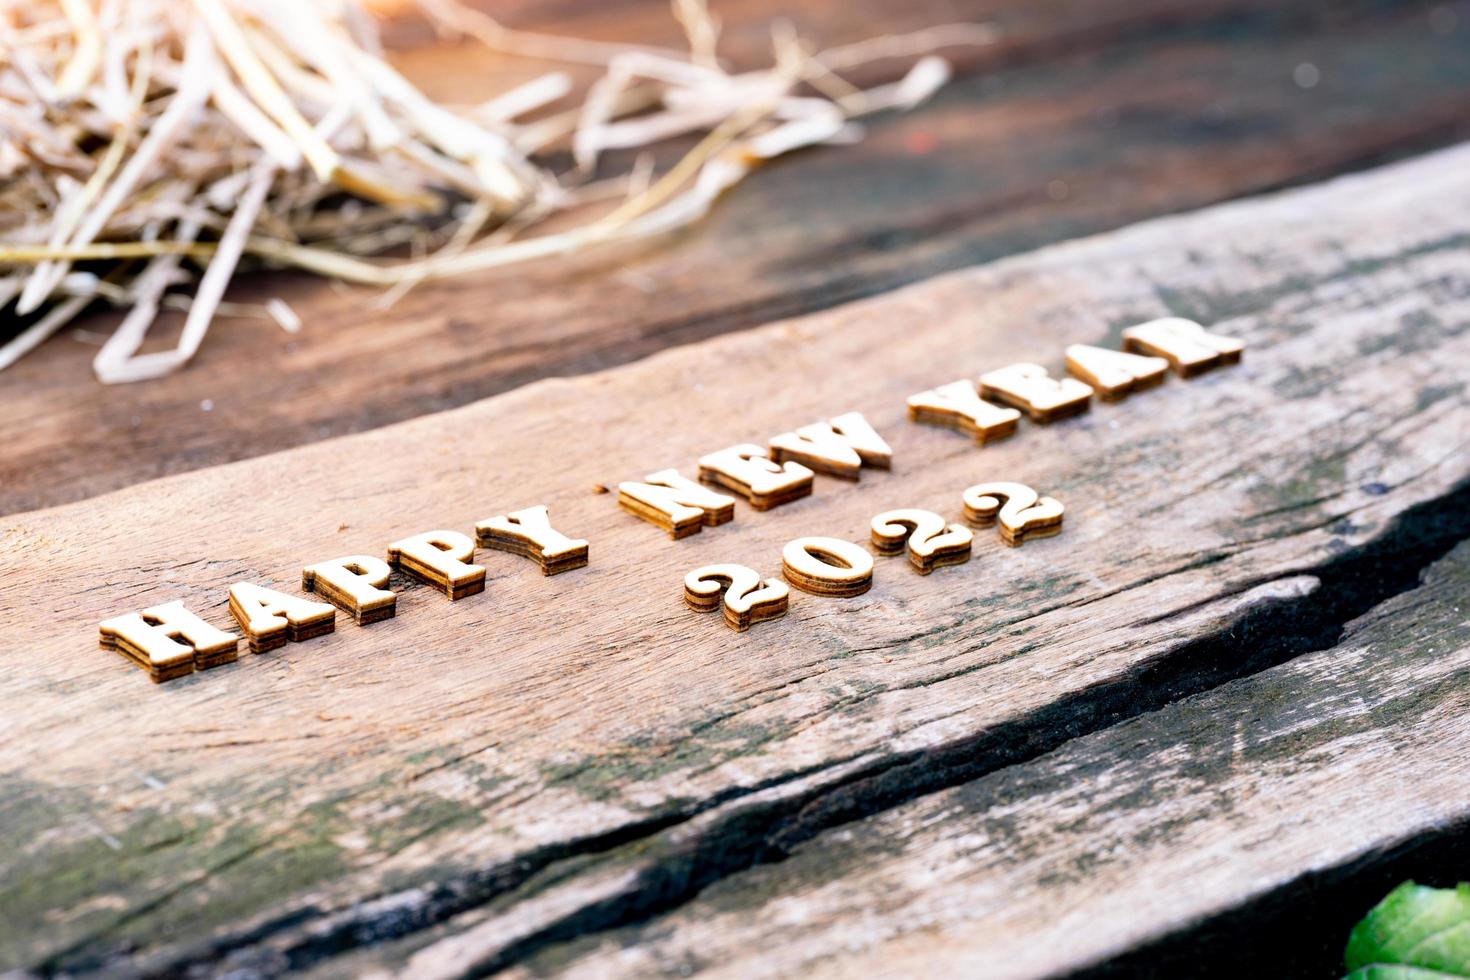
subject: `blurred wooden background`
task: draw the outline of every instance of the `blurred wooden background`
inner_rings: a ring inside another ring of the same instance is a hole
[[[270,452],[459,405],[547,376],[577,374],[633,360],[663,348],[831,306],[943,272],[1152,216],[1329,176],[1446,144],[1470,134],[1470,11],[1463,2],[1393,3],[1376,0],[1040,0],[810,0],[715,3],[724,26],[724,52],[734,67],[766,65],[772,19],[784,17],[823,46],[945,22],[987,21],[1002,32],[994,47],[948,50],[959,77],[920,111],[873,119],[867,139],[855,146],[819,149],[770,165],[733,192],[707,223],[631,254],[620,251],[420,287],[387,312],[376,308],[374,291],[340,289],[297,275],[258,275],[230,294],[241,301],[283,295],[306,321],[296,337],[263,320],[221,321],[190,368],[158,383],[104,388],[89,373],[96,340],[69,330],[1,376],[11,438],[0,460],[0,514],[72,501],[158,476]],[[394,21],[387,34],[406,73],[435,96],[467,101],[549,67],[491,55],[476,44],[439,44],[422,20]],[[506,24],[582,37],[680,44],[681,34],[664,0],[493,3]],[[85,329],[105,331],[116,319],[99,315]]]

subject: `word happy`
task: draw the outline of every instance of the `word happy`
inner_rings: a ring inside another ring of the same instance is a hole
[[[781,550],[781,580],[739,564],[713,564],[689,571],[683,582],[684,603],[696,613],[722,611],[725,623],[737,632],[787,613],[793,588],[819,598],[857,597],[871,588],[877,558],[904,556],[919,575],[970,560],[976,528],[994,527],[1006,547],[1061,532],[1064,505],[1020,482],[977,483],[957,495],[962,524],[930,510],[907,508],[880,513],[871,520],[869,547],[832,537],[798,537]],[[534,562],[548,576],[588,566],[589,542],[557,531],[546,506],[537,505],[479,521],[471,535],[453,530],[433,530],[389,543],[382,557],[362,553],[315,562],[302,568],[301,595],[240,581],[229,588],[228,610],[255,654],[332,633],[340,610],[361,627],[395,616],[397,595],[387,587],[394,567],[457,601],[483,592],[487,568],[474,562],[477,549],[510,553]],[[1165,318],[1125,329],[1123,351],[1073,344],[1064,352],[1068,376],[1054,378],[1039,364],[1021,363],[940,385],[907,398],[909,421],[957,429],[983,444],[1013,435],[1023,414],[1041,425],[1089,411],[1093,396],[1111,402],[1160,384],[1171,369],[1182,379],[1240,360],[1243,344],[1184,319]],[[860,412],[850,412],[773,436],[765,445],[739,444],[699,458],[697,481],[669,468],[618,486],[617,501],[623,510],[665,531],[674,541],[733,520],[736,494],[759,512],[811,495],[816,472],[856,481],[864,468],[890,468],[892,449]],[[105,620],[100,625],[100,646],[125,654],[157,683],[236,661],[240,639],[173,601]]]

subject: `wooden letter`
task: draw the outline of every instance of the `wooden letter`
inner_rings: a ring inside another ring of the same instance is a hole
[[[288,642],[298,642],[332,632],[335,627],[335,609],[332,605],[287,594],[245,582],[238,582],[230,588],[229,609],[245,634],[252,652],[259,653],[282,646]]]
[[[1142,390],[1162,383],[1170,366],[1166,359],[1127,353],[1086,345],[1072,345],[1066,348],[1066,366],[1071,373],[1096,389],[1100,398],[1105,401],[1119,401],[1132,392]]]
[[[619,505],[627,511],[668,531],[671,538],[676,540],[699,532],[703,526],[717,526],[733,519],[735,499],[718,493],[682,476],[673,468],[648,475],[645,483],[625,482],[619,484]]]
[[[698,462],[701,480],[726,487],[746,497],[754,509],[763,511],[809,495],[813,485],[813,471],[800,463],[792,462],[777,464],[768,457],[766,449],[755,444],[741,444],[700,458]]]
[[[1009,546],[1019,546],[1027,539],[1050,536],[1060,532],[1063,516],[1063,505],[1052,497],[1038,497],[1037,492],[1027,485],[1009,482],[995,482],[974,485],[964,490],[963,499],[966,520],[977,526],[991,526],[999,518],[1001,539]]]
[[[1032,420],[1039,423],[1047,423],[1087,411],[1090,407],[1091,387],[1073,378],[1052,379],[1044,367],[1030,363],[1019,363],[981,375],[980,381],[981,395],[1026,411]]]
[[[462,532],[439,530],[420,534],[392,543],[388,549],[388,559],[406,572],[443,592],[452,601],[483,592],[486,572],[485,567],[468,563],[475,550],[474,542]]]
[[[1198,323],[1183,318],[1167,317],[1124,329],[1122,334],[1126,350],[1166,358],[1181,378],[1188,378],[1215,367],[1239,362],[1244,344],[1237,340],[1208,332]]]
[[[911,421],[944,426],[968,433],[980,444],[1009,436],[1015,432],[1021,414],[1014,409],[997,406],[981,399],[973,383],[962,379],[912,396],[907,399],[909,417]]]
[[[928,574],[938,567],[964,563],[970,559],[973,533],[960,524],[947,524],[941,515],[924,509],[899,509],[878,514],[871,523],[871,534],[874,547],[884,555],[897,555],[907,549],[909,560],[920,574]]]
[[[542,504],[479,522],[476,526],[477,543],[480,547],[507,552],[532,559],[539,565],[543,575],[551,575],[588,565],[589,543],[585,540],[569,538],[551,527],[548,508]]]
[[[826,421],[816,423],[770,438],[771,459],[779,463],[789,459],[804,464],[817,471],[853,480],[859,479],[861,465],[887,469],[891,466],[891,449],[859,412],[850,412]]]
[[[848,541],[827,537],[802,537],[789,542],[783,550],[783,574],[789,582],[804,591],[821,596],[844,597],[860,595],[871,588],[874,564],[872,556],[863,548]]]
[[[214,627],[186,609],[181,601],[174,601],[103,621],[99,626],[101,647],[121,652],[146,671],[154,682],[158,683],[234,661],[238,658],[238,637]]]
[[[711,612],[723,605],[725,624],[738,631],[746,631],[754,623],[786,615],[789,602],[789,590],[785,584],[774,578],[763,580],[757,572],[745,566],[736,564],[717,564],[699,568],[687,574],[684,581],[685,604],[697,612]]]
[[[356,555],[314,564],[303,569],[303,590],[319,594],[327,601],[348,613],[358,625],[365,625],[394,616],[396,607],[396,593],[386,590],[391,570],[387,563],[373,556]]]

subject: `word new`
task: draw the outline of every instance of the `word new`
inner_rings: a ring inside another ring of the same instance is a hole
[[[389,544],[385,558],[359,554],[315,563],[302,569],[302,590],[319,598],[289,594],[245,581],[230,586],[228,609],[256,654],[332,632],[340,609],[361,627],[395,615],[397,594],[386,588],[393,566],[441,591],[452,601],[483,592],[487,569],[473,562],[476,547],[519,555],[534,561],[547,576],[588,565],[589,543],[556,531],[543,504],[480,521],[473,538],[451,529],[426,532]],[[1125,329],[1122,352],[1081,344],[1066,348],[1068,377],[1054,378],[1041,366],[1025,362],[920,392],[906,399],[910,421],[949,427],[970,434],[980,445],[1015,433],[1022,412],[1041,425],[1088,411],[1093,394],[1108,402],[1161,383],[1170,367],[1183,379],[1240,359],[1244,345],[1185,319],[1165,318]],[[892,449],[859,412],[852,412],[772,437],[766,445],[740,444],[698,459],[698,483],[669,468],[617,487],[620,507],[679,539],[733,519],[735,499],[703,484],[735,491],[760,512],[811,495],[815,471],[857,481],[863,467],[890,468]],[[237,660],[239,636],[219,629],[175,601],[105,620],[99,625],[101,647],[125,654],[158,683]],[[726,622],[736,630],[785,614],[790,600],[786,585],[739,564],[716,564],[694,570],[684,578],[684,601],[698,613],[723,608]],[[928,510],[902,509],[878,514],[871,524],[871,547],[881,555],[905,554],[920,574],[970,559],[971,531]],[[790,542],[782,552],[782,574],[791,585],[816,596],[859,596],[871,587],[874,558],[858,544],[829,537],[804,537]],[[986,483],[969,488],[963,496],[966,520],[977,527],[998,523],[1001,539],[1010,546],[1060,530],[1063,505],[1019,483]]]

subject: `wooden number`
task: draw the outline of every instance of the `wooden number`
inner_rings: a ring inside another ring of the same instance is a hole
[[[214,627],[186,609],[181,601],[174,601],[103,621],[99,626],[101,647],[122,653],[147,672],[151,680],[158,683],[234,661],[238,658],[238,637]]]
[[[772,437],[769,441],[772,459],[777,463],[792,459],[814,470],[853,480],[859,479],[862,465],[888,470],[891,465],[891,449],[859,412],[852,412]]]
[[[785,584],[773,578],[763,580],[756,571],[740,564],[715,564],[688,572],[684,580],[685,603],[696,612],[711,612],[723,605],[725,623],[737,631],[745,631],[754,623],[776,618],[786,614],[789,602],[789,589]]]
[[[1239,362],[1244,347],[1243,343],[1235,339],[1207,332],[1200,324],[1183,318],[1169,317],[1126,328],[1122,334],[1126,350],[1165,358],[1181,378],[1188,378],[1215,367]]]
[[[910,562],[920,573],[926,575],[939,567],[964,563],[970,559],[973,535],[969,529],[959,524],[947,524],[941,515],[924,509],[899,509],[878,514],[871,523],[871,535],[874,546],[882,554],[895,555],[907,550]]]
[[[457,531],[439,530],[420,534],[392,543],[388,549],[388,559],[406,572],[443,592],[452,601],[483,592],[486,572],[485,567],[468,563],[473,556],[475,545],[469,537]]]
[[[332,605],[280,592],[245,582],[232,585],[229,592],[229,609],[246,636],[252,652],[259,653],[280,647],[289,642],[297,642],[334,632],[336,610]]]
[[[699,532],[703,526],[717,526],[733,519],[735,498],[718,493],[682,476],[672,468],[648,475],[643,482],[624,482],[619,484],[619,505],[625,510],[664,529],[676,540]]]
[[[1025,411],[1034,422],[1047,423],[1088,411],[1093,388],[1073,378],[1051,378],[1045,367],[1030,363],[1019,363],[981,375],[980,381],[981,395]]]
[[[845,540],[827,537],[802,537],[789,542],[783,550],[783,574],[791,584],[809,593],[831,597],[844,597],[860,595],[871,588],[874,563],[872,556],[862,547]]]
[[[911,421],[950,427],[969,434],[981,445],[1011,435],[1016,431],[1020,413],[1014,409],[995,405],[981,399],[975,385],[967,380],[960,380],[911,396],[907,399],[908,413]]]
[[[549,509],[543,504],[479,522],[476,526],[477,543],[480,547],[507,552],[529,558],[538,563],[543,575],[551,575],[586,566],[588,562],[589,545],[586,540],[570,538],[554,529],[549,522]]]
[[[1162,357],[1143,356],[1086,345],[1070,345],[1065,352],[1067,368],[1071,373],[1096,389],[1100,398],[1105,401],[1118,401],[1135,391],[1142,390],[1162,383],[1170,366],[1168,361]]]
[[[354,555],[314,564],[302,569],[303,590],[321,595],[323,599],[348,613],[358,625],[365,625],[395,616],[396,594],[386,589],[391,569],[382,559],[366,555]]]
[[[977,526],[989,526],[999,521],[1000,536],[1007,545],[1018,546],[1028,539],[1049,536],[1060,532],[1063,516],[1063,505],[1052,497],[1041,497],[1028,485],[1009,482],[993,482],[974,485],[964,491],[963,500],[966,519]]]
[[[809,495],[813,486],[813,471],[800,463],[792,462],[778,464],[768,457],[766,448],[753,444],[741,444],[700,458],[698,462],[701,480],[723,486],[745,496],[754,509],[763,511]]]

